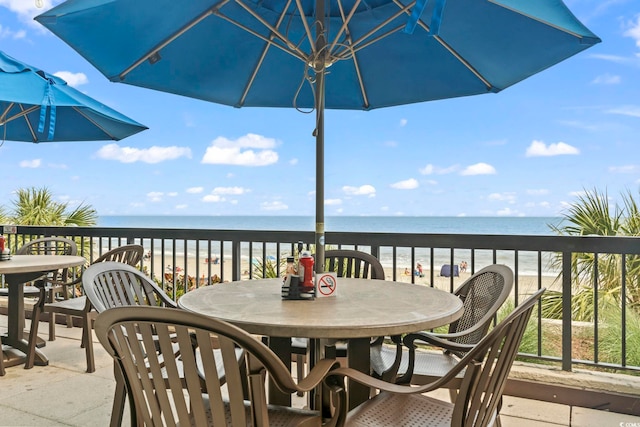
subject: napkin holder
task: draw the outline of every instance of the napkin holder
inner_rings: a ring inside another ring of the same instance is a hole
[[[282,287],[281,292],[282,299],[289,300],[311,300],[315,299],[315,289],[308,290],[300,286],[300,277],[296,275],[288,275],[284,280]]]

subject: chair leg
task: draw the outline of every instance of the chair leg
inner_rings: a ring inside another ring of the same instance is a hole
[[[31,322],[27,354],[27,359],[25,365],[25,369],[29,369],[34,366],[36,345],[38,337],[38,328],[40,317],[44,307],[46,296],[46,290],[42,282],[40,285],[40,296],[33,308]]]
[[[305,356],[300,354],[299,354],[297,355],[296,356],[296,362],[297,378],[299,382],[304,376],[305,370],[304,372]],[[303,392],[299,391],[297,393],[298,396],[303,396],[304,394]]]
[[[56,320],[56,313],[54,312],[49,312],[49,336],[48,340],[51,341],[55,341],[56,336],[55,332]]]
[[[114,364],[114,373],[116,381],[116,384],[112,409],[112,413],[110,423],[110,427],[121,427],[123,418],[126,396],[125,380],[123,375],[118,366]],[[131,416],[131,426],[135,426],[135,411],[132,402],[130,402]]]
[[[1,336],[0,339],[0,376],[4,376],[5,375],[4,358],[4,354],[2,350],[2,345]]]
[[[92,336],[92,316],[88,312],[84,312],[82,317],[83,323],[82,339],[84,344],[87,362],[87,373],[91,373],[95,372],[95,365],[93,345]]]

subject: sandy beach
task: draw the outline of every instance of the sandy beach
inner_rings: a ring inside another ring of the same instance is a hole
[[[232,265],[231,260],[218,260],[218,263],[209,262],[202,258],[198,264],[195,257],[187,257],[186,264],[184,257],[176,257],[174,265],[173,257],[164,257],[157,255],[150,258],[143,259],[143,264],[157,278],[162,274],[175,272],[178,276],[185,275],[199,278],[200,284],[205,284],[209,277],[219,277],[224,283],[232,280]],[[440,276],[440,271],[435,271],[433,275],[433,286],[439,289],[447,291],[455,289],[472,275],[469,271],[459,273],[459,276],[449,277]],[[518,292],[520,296],[525,296],[533,293],[538,287],[538,277],[533,275],[524,275],[520,274],[517,279]],[[411,283],[413,278],[415,284],[422,285],[431,285],[431,271],[423,268],[423,277],[412,276],[405,273],[405,268],[396,269],[396,281],[401,282]],[[556,277],[542,276],[541,284],[548,289],[561,289],[560,283],[554,283]],[[250,267],[248,261],[243,260],[241,267],[242,274],[241,279],[245,280],[250,278],[249,271]],[[393,280],[393,268],[384,268],[386,280]],[[259,277],[255,270],[254,277]]]

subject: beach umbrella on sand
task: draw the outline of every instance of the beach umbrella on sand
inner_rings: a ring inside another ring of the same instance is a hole
[[[0,51],[0,140],[36,142],[107,140],[118,140],[134,134],[147,128],[71,87],[62,79],[19,61]]]
[[[185,2],[171,0],[73,0],[59,5],[35,18],[76,50],[111,80],[234,106],[316,108],[316,259],[324,259],[324,109],[369,109],[500,91],[601,41],[578,21],[561,0],[195,0]],[[317,271],[321,271],[323,263],[317,262]]]

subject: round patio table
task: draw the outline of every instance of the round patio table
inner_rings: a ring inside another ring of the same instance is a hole
[[[2,343],[20,351],[26,356],[17,356],[12,352],[7,353],[8,359],[5,366],[11,366],[22,363],[29,357],[29,346],[23,335],[25,321],[24,312],[24,301],[23,284],[36,279],[47,273],[55,271],[59,269],[83,265],[86,261],[84,257],[68,255],[14,255],[8,260],[0,261],[0,274],[3,274],[8,287],[8,329],[7,336],[2,338]],[[48,365],[48,358],[36,347],[33,362],[38,365]],[[27,362],[26,368],[30,367]]]
[[[338,278],[337,295],[313,300],[284,300],[281,296],[282,279],[267,279],[230,282],[203,287],[187,293],[179,299],[178,304],[181,308],[229,322],[251,333],[269,337],[270,346],[288,366],[291,361],[290,337],[304,337],[312,339],[348,339],[347,353],[349,366],[366,373],[370,372],[370,359],[369,354],[371,337],[396,335],[435,328],[453,322],[461,316],[463,310],[462,301],[452,294],[426,286],[380,280]],[[354,382],[349,385],[349,407],[354,407],[369,398],[369,389]],[[270,402],[280,404],[290,404],[290,396],[278,396],[277,391],[270,394]]]

